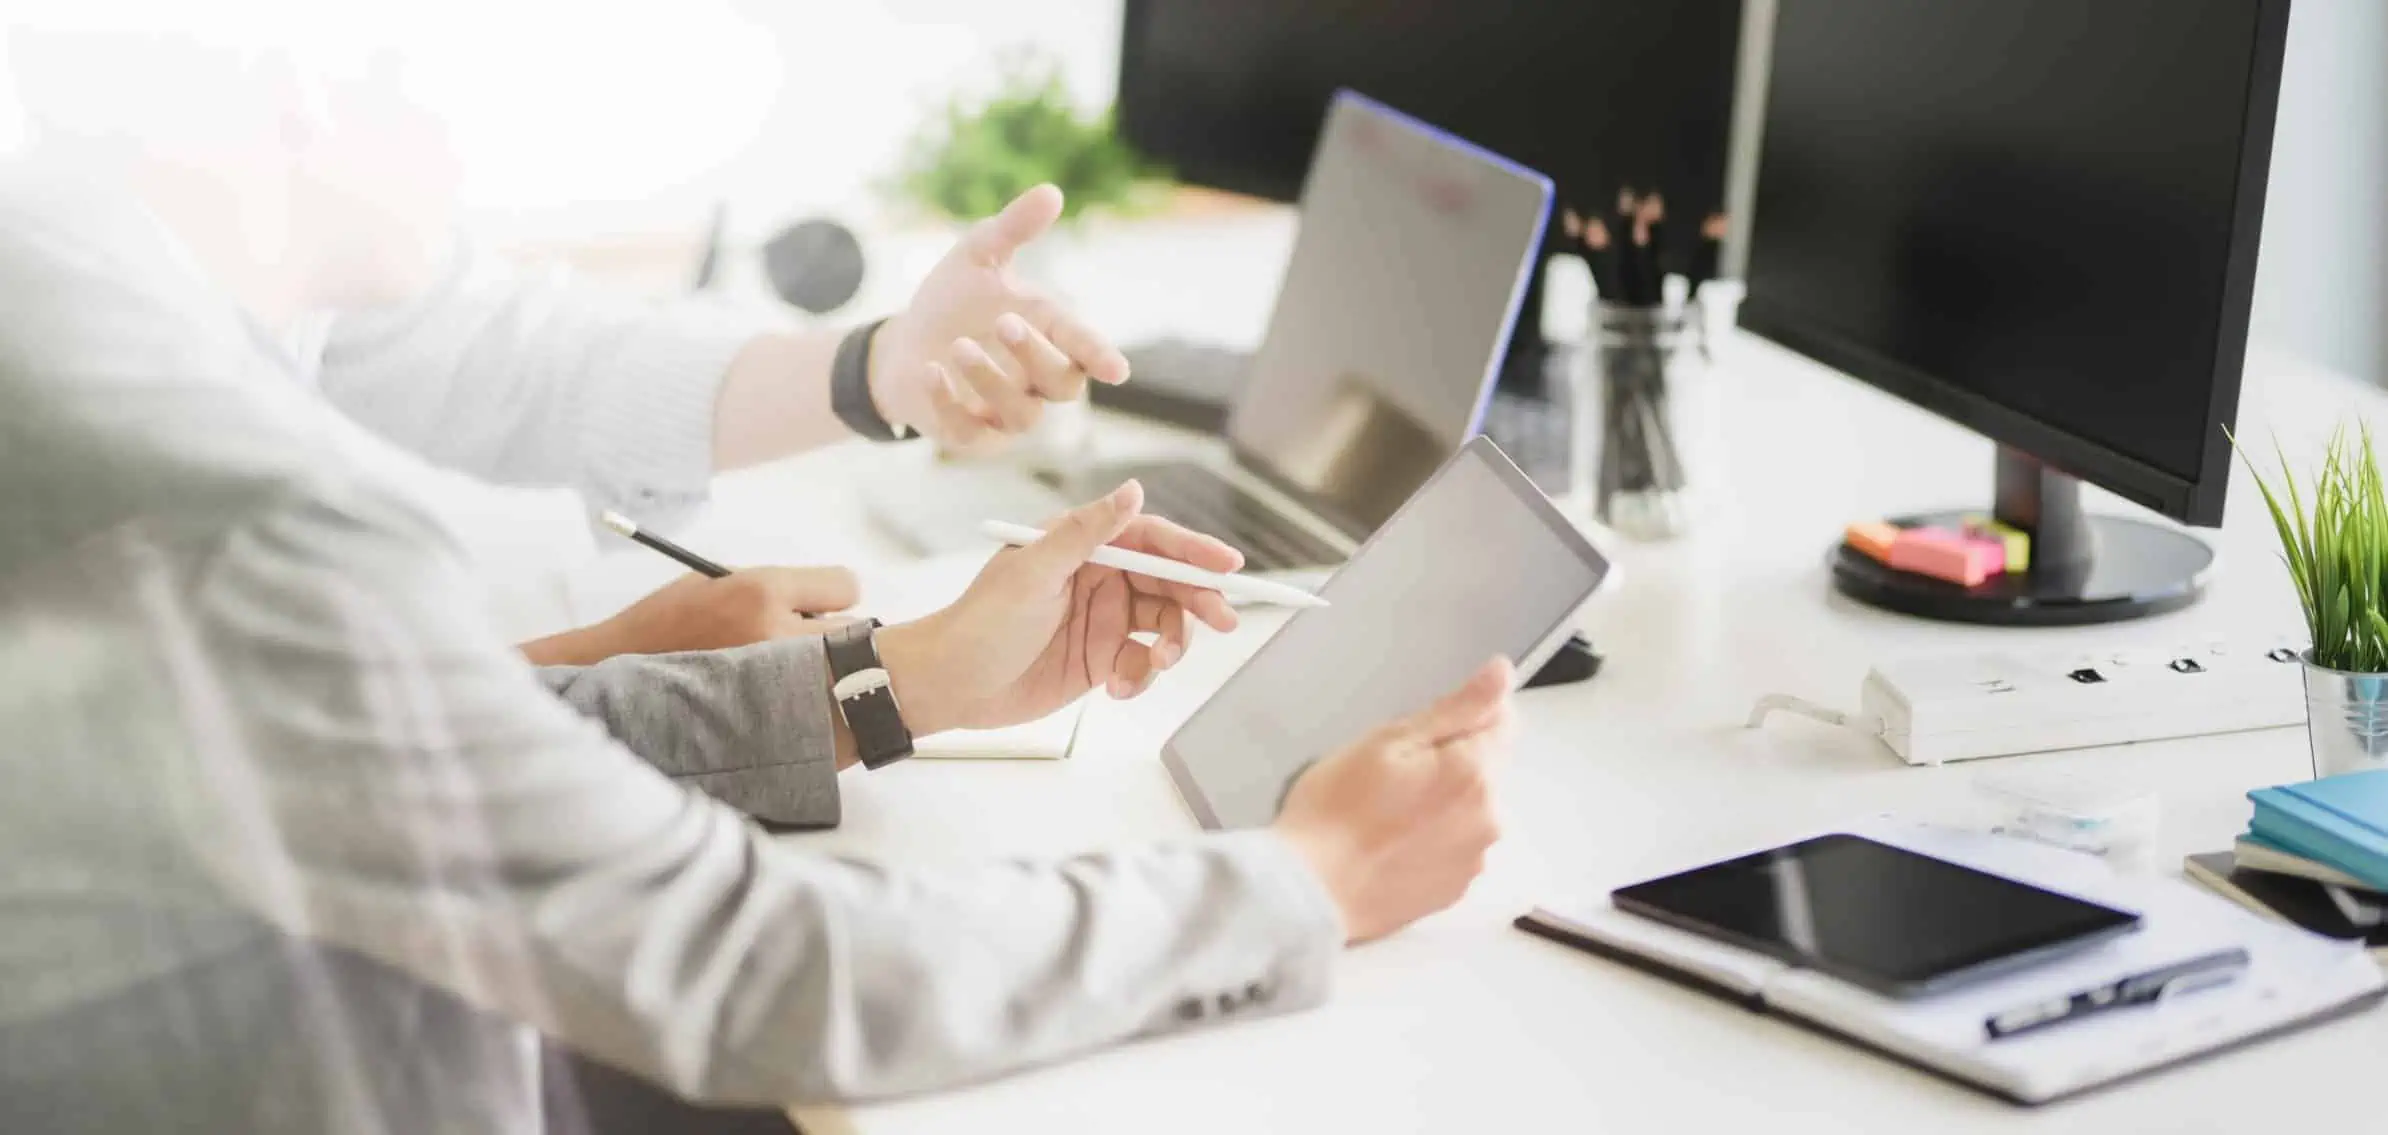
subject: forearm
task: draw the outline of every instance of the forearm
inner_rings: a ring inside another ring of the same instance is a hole
[[[655,655],[622,655],[588,666],[548,666],[539,671],[540,680],[572,709],[599,722],[615,739],[666,774],[772,824],[810,828],[834,827],[840,818],[837,773],[855,762],[853,740],[829,699],[830,681],[820,639],[812,637],[772,641],[735,649]]]
[[[1064,861],[890,872],[853,865],[842,879],[821,873],[814,937],[783,946],[820,960],[772,1001],[737,1017],[751,1030],[721,1037],[724,1049],[788,1066],[726,1066],[720,1095],[733,1100],[809,1103],[874,1099],[952,1087],[1070,1058],[1130,1038],[1172,1033],[1306,1009],[1326,999],[1343,938],[1334,904],[1295,853],[1272,831],[1213,834],[1175,845],[1128,848]],[[748,1076],[776,1084],[757,1098]]]
[[[759,344],[793,337],[772,314],[688,301],[641,304],[589,290],[513,279],[499,273],[462,268],[437,288],[403,307],[343,313],[333,324],[320,361],[319,388],[343,412],[396,444],[440,465],[497,483],[575,488],[599,508],[621,509],[651,524],[667,524],[703,501],[719,462],[713,446],[720,397],[733,368],[764,378],[769,358],[741,365]]]
[[[611,643],[604,623],[564,631],[520,644],[518,650],[528,662],[537,667],[579,667],[592,666],[627,652],[617,648]]]
[[[760,1103],[874,1097],[950,1086],[1077,1054],[1130,1036],[1300,1008],[1323,998],[1342,931],[1332,899],[1288,844],[1272,833],[1247,833],[1048,864],[895,872],[825,859],[765,836],[715,801],[674,789],[606,734],[700,774],[722,761],[803,760],[826,784],[840,748],[818,640],[612,662],[539,681],[458,602],[470,580],[432,525],[374,498],[329,511],[303,506],[246,531],[214,559],[194,661],[251,766],[207,779],[179,806],[191,853],[232,897],[289,932],[350,947],[697,1099]],[[922,691],[927,726],[941,711]]]
[[[712,456],[718,471],[742,468],[854,437],[833,411],[831,396],[833,362],[844,330],[762,334],[745,345],[731,362],[716,398]]]

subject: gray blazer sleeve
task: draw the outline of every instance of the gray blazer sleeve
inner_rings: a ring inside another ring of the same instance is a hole
[[[600,723],[614,739],[666,774],[769,824],[810,829],[835,827],[840,816],[828,669],[821,639],[805,637],[725,650],[659,655],[624,655],[587,667],[544,667],[538,678],[568,706]]]
[[[478,617],[462,557],[414,510],[359,486],[312,488],[237,529],[190,586],[191,673],[204,676],[194,711],[238,738],[236,771],[194,778],[181,800],[190,849],[230,899],[295,934],[357,950],[697,1100],[761,1104],[845,1101],[915,1092],[984,1079],[1126,1039],[1309,1006],[1325,997],[1342,930],[1324,888],[1273,832],[1243,832],[1116,850],[1058,862],[894,869],[815,857],[766,835],[728,806],[670,780],[556,696]],[[582,674],[565,689],[586,710],[692,769],[744,748],[725,739],[779,721],[793,760],[823,712],[804,682],[777,711],[763,694],[778,668],[811,665],[800,646],[704,661],[662,660]],[[695,690],[678,733],[654,731],[633,672]]]

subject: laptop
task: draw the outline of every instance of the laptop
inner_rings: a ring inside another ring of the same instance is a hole
[[[1300,225],[1267,329],[1228,413],[1224,451],[1199,458],[1094,467],[1044,479],[1050,500],[1027,500],[1025,475],[998,494],[987,473],[922,494],[919,485],[872,511],[898,530],[924,527],[906,520],[926,506],[941,514],[967,512],[1028,523],[1134,476],[1147,488],[1147,511],[1226,540],[1245,553],[1249,571],[1305,580],[1342,562],[1477,432],[1541,243],[1553,192],[1549,179],[1361,95],[1344,90],[1332,99],[1299,202]],[[898,532],[931,551],[938,542]]]

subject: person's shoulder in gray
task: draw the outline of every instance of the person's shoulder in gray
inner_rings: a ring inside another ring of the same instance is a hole
[[[1479,770],[1506,721],[1506,675],[1494,667],[1450,699],[1313,768],[1275,828],[1042,863],[909,873],[811,857],[771,840],[730,807],[665,777],[622,742],[683,773],[752,772],[759,745],[776,746],[800,774],[784,803],[799,820],[834,820],[834,768],[852,759],[814,639],[540,674],[481,623],[458,549],[401,491],[345,466],[322,438],[327,410],[284,381],[238,312],[134,210],[9,172],[0,190],[0,477],[10,504],[0,543],[0,830],[0,1130],[537,1131],[534,1031],[696,1100],[755,1103],[867,1099],[966,1083],[1146,1034],[1317,1003],[1343,941],[1377,936],[1456,899],[1493,834]],[[1142,517],[1128,492],[1076,512],[1043,544],[998,558],[955,608],[887,633],[882,650],[916,732],[996,722],[1100,685],[1130,695],[1173,657],[1191,599],[1144,592],[1083,557],[1108,539],[1197,551],[1198,538]],[[1128,648],[1155,611],[1176,630],[1141,656]]]

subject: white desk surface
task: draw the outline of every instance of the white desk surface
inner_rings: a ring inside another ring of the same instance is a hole
[[[1520,740],[1502,791],[1507,837],[1465,902],[1390,939],[1345,954],[1332,1003],[1315,1011],[1134,1044],[979,1087],[909,1101],[798,1113],[817,1135],[1035,1130],[1105,1132],[1614,1130],[2231,1132],[2380,1115],[2376,1083],[2388,1060],[2388,1012],[2377,1012],[2070,1103],[2027,1111],[1510,928],[1526,908],[1873,814],[1964,821],[1980,806],[1970,782],[1987,764],[1910,769],[1862,738],[1787,718],[1748,732],[1741,721],[1759,694],[1781,691],[1848,706],[1873,659],[1992,643],[2100,647],[2294,629],[2294,604],[2256,493],[2238,472],[2212,595],[2188,612],[2139,624],[2067,630],[2005,630],[1933,624],[1862,609],[1829,593],[1823,556],[1847,520],[1988,500],[1992,449],[1984,440],[1764,343],[1736,335],[1720,348],[1718,450],[1701,475],[1713,507],[1691,539],[1618,548],[1627,580],[1585,618],[1608,666],[1592,683],[1522,694]],[[908,863],[1059,854],[1196,832],[1154,756],[1163,738],[1273,625],[1256,617],[1236,637],[1206,639],[1139,703],[1096,702],[1067,763],[915,763],[845,778],[844,826],[806,845]],[[2309,775],[2304,731],[2293,729],[1990,762],[2058,767],[2161,790],[2164,872],[2184,854],[2225,848],[2247,819],[2246,790]],[[860,469],[906,456],[845,449],[739,475],[690,541],[738,561],[846,559],[883,567],[902,559],[843,488]],[[2241,436],[2279,436],[2302,455],[2344,414],[2388,407],[2388,396],[2287,361],[2257,357],[2249,366]],[[612,588],[669,570],[634,554],[605,557]]]

